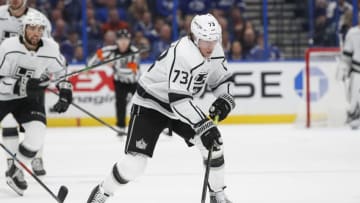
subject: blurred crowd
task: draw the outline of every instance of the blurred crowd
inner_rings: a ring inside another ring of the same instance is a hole
[[[83,28],[86,27],[87,39],[87,52],[89,57],[99,48],[106,45],[111,45],[115,43],[116,38],[115,31],[126,28],[132,33],[134,45],[140,48],[150,48],[151,51],[141,54],[142,61],[153,61],[165,50],[169,47],[172,41],[189,33],[189,27],[191,20],[194,15],[210,12],[217,18],[223,30],[222,37],[222,43],[225,52],[229,60],[248,60],[281,59],[281,54],[279,50],[276,46],[268,45],[270,49],[269,55],[265,58],[263,36],[244,15],[246,11],[246,6],[243,0],[178,0],[178,9],[174,17],[173,10],[174,5],[173,0],[87,0],[86,9],[87,22],[85,27],[82,21],[82,9],[81,0],[28,0],[28,4],[44,13],[49,19],[52,24],[52,34],[54,39],[60,44],[61,50],[69,63],[85,62],[82,40]],[[173,30],[172,22],[175,16],[178,23],[177,30]]]
[[[353,20],[353,8],[351,0],[315,0],[314,22],[314,46],[337,46],[339,43],[339,39],[343,39],[349,28],[351,28]],[[360,0],[357,1],[360,2]]]

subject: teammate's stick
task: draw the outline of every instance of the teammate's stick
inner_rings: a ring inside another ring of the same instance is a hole
[[[88,115],[100,123],[108,127],[114,131],[118,133],[120,132],[109,124],[104,121],[88,111],[76,104],[77,103],[71,102],[72,105],[76,108]],[[56,91],[51,89],[46,89],[49,91],[53,93],[54,94],[59,96],[59,95]],[[52,111],[54,110],[50,109],[51,112],[54,112]]]
[[[14,154],[1,143],[0,144],[0,145],[15,161],[28,173],[47,191],[58,203],[63,203],[68,193],[68,190],[66,186],[62,185],[59,190],[57,195],[54,194],[39,178],[35,175],[33,173],[26,165],[17,158],[15,154]]]
[[[64,76],[62,76],[55,80],[50,82],[57,82],[62,80],[70,76],[81,73],[87,71],[91,70],[105,64],[118,60],[122,58],[123,58],[137,54],[138,54],[149,51],[148,47],[143,49],[139,50],[135,52],[130,53],[121,55],[108,60],[102,61],[92,66],[87,67],[87,66],[84,68],[70,73],[66,73]]]
[[[205,203],[207,190],[209,176],[210,170],[211,161],[213,149],[214,145],[212,141],[211,146],[208,152],[207,162],[206,167],[204,179],[203,183],[202,192],[201,203]],[[216,115],[214,120],[214,124],[217,125],[219,117],[220,116]]]

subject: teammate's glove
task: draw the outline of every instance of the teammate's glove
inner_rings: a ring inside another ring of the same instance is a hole
[[[227,116],[230,112],[235,106],[235,104],[234,100],[232,96],[227,94],[219,97],[214,101],[209,110],[209,115],[213,121],[218,114],[219,118],[219,121],[221,121],[227,117]]]
[[[20,77],[16,82],[14,86],[14,94],[16,94],[20,96],[25,96],[34,98],[40,95],[44,94],[44,91],[48,85],[49,79],[49,78],[44,79],[40,79],[25,77]]]
[[[51,112],[55,112],[60,113],[66,112],[68,108],[72,101],[72,84],[68,81],[63,80],[65,81],[61,81],[55,86],[58,88],[59,92],[59,99],[57,103],[50,109]]]
[[[342,61],[341,61],[338,63],[336,75],[336,80],[344,82],[346,80],[350,77],[350,69],[346,63]]]
[[[223,144],[220,133],[218,129],[210,119],[207,118],[203,120],[196,124],[195,124],[194,128],[197,135],[199,135],[202,143],[208,150],[210,149],[212,145],[215,147],[217,147]]]

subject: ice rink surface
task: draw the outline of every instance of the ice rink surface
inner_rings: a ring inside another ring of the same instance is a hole
[[[353,203],[360,202],[360,132],[350,130],[346,128],[336,128],[328,129],[320,128],[308,130],[296,128],[292,125],[221,125],[220,129],[225,143],[225,150],[227,193],[233,203]],[[69,193],[65,203],[85,203],[91,189],[103,179],[110,171],[115,161],[119,160],[123,153],[124,141],[120,140],[111,129],[104,127],[86,128],[48,128],[44,157],[45,164],[48,174],[41,179],[56,193],[61,185],[66,185],[69,189]],[[162,136],[155,151],[154,157],[149,163],[145,174],[137,180],[120,189],[113,198],[109,199],[108,203],[200,203],[203,177],[204,173],[200,154],[196,148],[188,148],[184,142],[178,137],[169,138]],[[5,167],[4,152],[0,152],[0,203],[50,203],[55,202],[49,194],[30,176],[26,175],[29,186],[23,197],[19,197],[6,185],[4,177]]]

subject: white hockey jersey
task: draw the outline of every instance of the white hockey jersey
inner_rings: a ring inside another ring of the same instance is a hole
[[[98,50],[94,56],[90,59],[87,66],[92,66],[104,61],[110,60],[114,58],[120,57],[120,56],[125,54],[129,54],[129,56],[121,58],[118,60],[111,62],[112,67],[114,71],[114,80],[123,82],[124,83],[135,83],[138,81],[140,74],[139,66],[140,62],[140,54],[138,53],[138,49],[134,46],[130,44],[129,50],[125,53],[121,54],[118,50],[117,45],[109,45],[111,46],[106,46]]]
[[[32,12],[41,13],[41,14],[46,20],[46,27],[44,31],[43,37],[50,38],[51,38],[51,25],[49,21],[46,17],[46,16],[37,10],[32,8],[27,8],[24,15],[21,16],[17,18],[17,17],[11,15],[9,10],[9,6],[7,5],[2,5],[4,6],[0,6],[0,44],[4,39],[15,36],[19,35],[20,31],[21,31],[22,21],[25,16],[29,13]]]
[[[341,68],[358,72],[360,72],[360,26],[355,26],[350,29],[346,35],[340,64]]]
[[[25,76],[38,79],[45,75],[49,75],[52,74],[55,80],[58,79],[66,74],[66,62],[64,58],[60,53],[58,44],[51,39],[46,38],[42,38],[40,46],[36,51],[29,51],[23,43],[22,37],[10,37],[12,38],[5,39],[0,46],[0,100],[9,100],[22,98],[25,96],[20,96],[13,93],[14,86],[17,80],[20,76]]]
[[[171,44],[169,49],[162,53],[156,61],[139,79],[137,91],[133,98],[133,102],[138,105],[157,110],[171,118],[180,120],[193,126],[200,121],[205,118],[205,113],[193,102],[193,98],[200,95],[205,91],[206,85],[211,89],[216,97],[226,94],[232,95],[233,82],[232,78],[232,74],[227,67],[227,62],[225,58],[223,49],[218,42],[209,60],[204,58],[194,43],[186,36]]]

